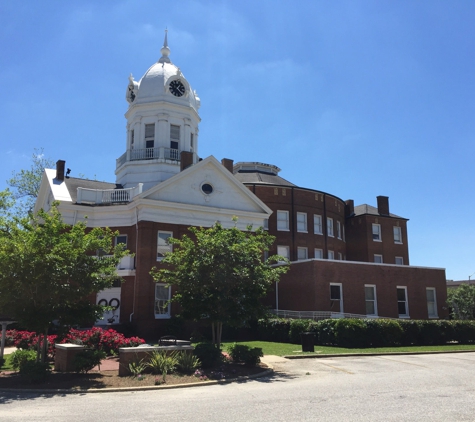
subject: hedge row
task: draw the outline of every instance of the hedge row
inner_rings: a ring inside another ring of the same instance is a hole
[[[461,344],[475,343],[475,321],[445,320],[402,320],[380,319],[330,319],[317,321],[302,319],[291,319],[274,318],[258,320],[258,335],[260,340],[265,341],[281,342],[299,344],[301,340],[301,332],[313,332],[315,337],[315,344],[353,348],[405,346],[441,345],[451,342],[457,342]]]

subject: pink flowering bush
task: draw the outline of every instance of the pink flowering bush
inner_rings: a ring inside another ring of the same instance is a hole
[[[114,355],[118,353],[120,347],[134,347],[146,343],[143,339],[136,337],[127,338],[122,334],[112,329],[105,330],[98,327],[93,327],[92,329],[81,331],[82,330],[71,329],[69,333],[59,342],[60,344],[71,343],[82,344],[90,348],[103,351],[108,355]],[[13,330],[7,330],[6,337],[6,346],[13,346],[22,349],[31,349],[36,350],[38,342],[38,336],[33,332]],[[57,341],[57,335],[48,335],[48,355],[53,358],[55,350],[54,345]]]
[[[127,338],[122,334],[112,329],[105,330],[98,327],[93,327],[92,329],[83,331],[74,329],[71,329],[67,336],[60,343],[79,343],[91,348],[104,351],[108,355],[117,355],[120,347],[135,347],[146,342],[138,337],[133,337]]]

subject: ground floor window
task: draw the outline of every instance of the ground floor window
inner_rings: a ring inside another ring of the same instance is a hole
[[[399,317],[402,318],[408,318],[409,316],[408,306],[407,295],[407,287],[405,286],[398,286],[397,289],[398,311]]]
[[[366,315],[372,316],[376,316],[378,315],[377,311],[376,290],[376,286],[374,285],[365,285],[365,297],[366,311]]]
[[[170,318],[170,303],[169,303],[171,296],[171,287],[167,286],[164,284],[156,284],[155,289],[155,305],[154,310],[155,314],[155,318]]]
[[[437,308],[436,297],[436,293],[435,288],[426,288],[427,305],[428,311],[428,317],[431,318],[436,318],[438,317]]]
[[[331,283],[330,286],[331,312],[336,312],[343,313],[343,303],[342,288],[342,284],[338,283]]]

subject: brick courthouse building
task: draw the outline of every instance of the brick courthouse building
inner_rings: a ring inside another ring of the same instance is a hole
[[[154,283],[149,273],[153,266],[157,266],[169,248],[167,237],[182,237],[190,226],[210,226],[219,220],[225,228],[233,225],[232,216],[238,216],[238,227],[245,229],[250,223],[255,227],[263,226],[277,238],[271,254],[278,253],[291,259],[291,268],[268,298],[268,303],[272,309],[296,311],[330,311],[337,315],[345,313],[398,318],[438,318],[446,316],[445,270],[409,266],[408,243],[406,219],[390,213],[388,197],[377,196],[377,207],[366,205],[355,206],[352,200],[345,201],[331,194],[297,186],[280,177],[276,166],[256,162],[236,163],[226,158],[220,162],[211,156],[203,159],[198,156],[199,98],[182,73],[170,60],[166,36],[160,59],[150,67],[138,82],[130,75],[125,97],[129,105],[126,113],[127,135],[125,152],[116,161],[116,182],[107,183],[69,177],[64,160],[59,160],[55,169],[45,170],[35,209],[48,209],[53,201],[60,201],[59,208],[66,223],[73,224],[87,217],[87,225],[93,227],[110,227],[120,233],[115,242],[125,243],[134,256],[124,257],[117,269],[124,282],[97,294],[97,303],[112,305],[116,309],[105,314],[98,324],[133,323],[141,336],[156,335],[177,309],[167,303],[173,290],[164,285]]]

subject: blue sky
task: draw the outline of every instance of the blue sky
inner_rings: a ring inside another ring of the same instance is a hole
[[[81,174],[101,180],[114,182],[115,161],[125,150],[125,92],[130,72],[138,80],[160,56],[165,26],[169,31],[170,57],[201,97],[200,156],[272,163],[281,168],[281,176],[300,186],[326,191],[344,199],[375,205],[377,195],[389,196],[391,212],[410,219],[408,224],[411,265],[446,268],[447,279],[466,279],[475,272],[475,180],[474,173],[475,145],[475,1],[372,1],[368,0],[334,1],[160,1],[156,0],[100,1],[3,0],[0,4],[0,77],[3,87],[0,108],[1,147],[0,162],[0,190],[13,172],[28,167],[34,148],[44,148],[45,155],[55,160],[63,158],[75,177]]]

